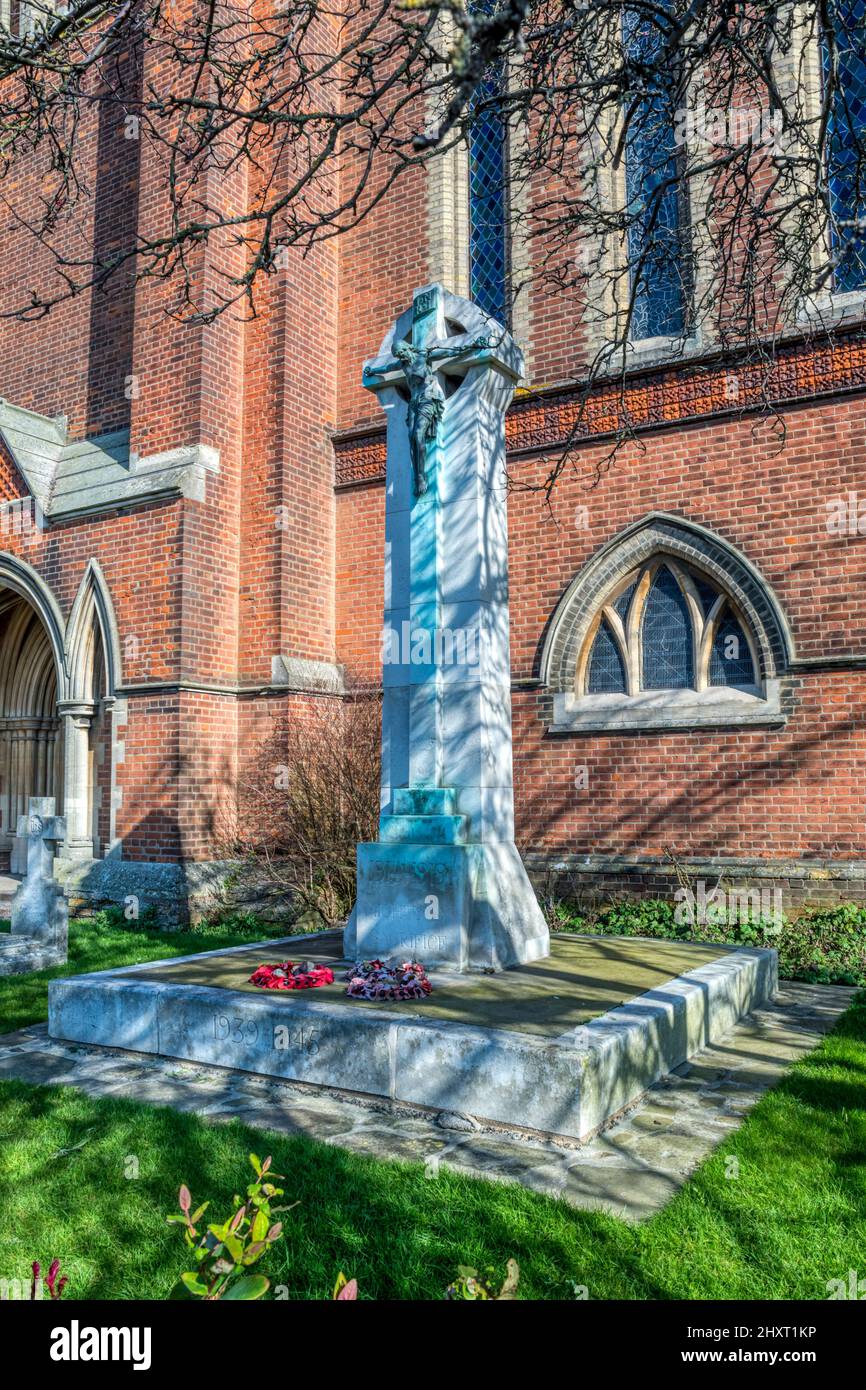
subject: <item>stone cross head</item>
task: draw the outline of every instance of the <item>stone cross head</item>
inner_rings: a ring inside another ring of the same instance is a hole
[[[15,834],[27,841],[27,877],[34,875],[51,879],[56,846],[66,838],[65,818],[55,815],[55,799],[50,797],[34,797],[29,799],[29,810],[27,815],[19,817]]]
[[[407,425],[415,497],[426,493],[428,486],[428,456],[438,442],[439,427],[447,402],[441,374],[447,362],[461,373],[484,362],[498,362],[500,348],[507,345],[508,368],[518,377],[523,365],[509,335],[495,322],[476,313],[483,323],[483,332],[468,332],[450,322],[446,314],[446,292],[440,284],[432,284],[414,292],[410,325],[400,321],[377,357],[364,364],[363,384],[373,391],[390,384],[398,384],[408,391]]]

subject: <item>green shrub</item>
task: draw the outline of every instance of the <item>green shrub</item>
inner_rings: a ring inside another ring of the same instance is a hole
[[[101,931],[122,929],[135,930],[157,930],[159,926],[157,910],[153,905],[149,905],[139,912],[136,917],[128,917],[123,907],[116,904],[110,904],[90,914],[79,914],[78,920],[85,922],[92,931]]]
[[[282,1176],[272,1171],[270,1155],[261,1163],[255,1154],[249,1154],[249,1161],[256,1175],[255,1181],[247,1186],[245,1199],[234,1195],[232,1215],[222,1222],[209,1223],[203,1231],[198,1224],[211,1203],[205,1202],[193,1212],[191,1193],[185,1184],[180,1187],[178,1200],[181,1214],[167,1217],[168,1223],[180,1223],[184,1229],[184,1239],[196,1268],[181,1274],[182,1284],[190,1295],[208,1301],[224,1300],[247,1301],[260,1299],[271,1286],[267,1276],[247,1272],[283,1234],[283,1222],[272,1220],[275,1212],[290,1210],[297,1205],[272,1207],[272,1199],[283,1195],[284,1190],[269,1181]]]
[[[778,950],[781,977],[809,982],[866,986],[866,907],[851,903],[830,907],[806,907],[794,917],[783,916],[780,923],[749,916],[744,920],[711,922],[695,925],[675,921],[676,904],[664,899],[620,900],[592,913],[566,901],[546,902],[545,912],[552,931],[677,940],[696,940],[748,946],[770,946]]]

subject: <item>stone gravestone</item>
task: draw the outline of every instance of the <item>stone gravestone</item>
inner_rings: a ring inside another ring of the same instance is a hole
[[[65,837],[65,820],[55,815],[55,798],[29,798],[29,815],[20,817],[15,831],[27,845],[27,872],[13,899],[11,914],[11,933],[0,952],[0,974],[16,973],[64,962],[67,958],[68,908],[62,889],[53,876],[53,863],[57,846]]]
[[[365,364],[363,383],[377,394],[387,416],[387,441],[382,763],[380,841],[357,846],[358,900],[344,938],[347,958],[414,957],[430,965],[459,969],[500,969],[548,955],[549,933],[514,842],[504,415],[523,370],[522,355],[510,335],[472,303],[435,284],[416,291],[412,309],[400,317],[384,341],[379,356]]]

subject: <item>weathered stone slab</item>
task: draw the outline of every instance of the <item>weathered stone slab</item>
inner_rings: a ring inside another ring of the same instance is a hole
[[[157,1009],[162,986],[135,982],[135,977],[111,976],[101,973],[54,981],[49,985],[49,1032],[51,1036],[87,1043],[149,1053],[160,1052],[157,1022]]]
[[[0,938],[0,977],[16,974],[23,974],[63,964],[67,961],[66,945],[58,946],[40,940],[22,936],[16,937],[4,934]]]
[[[373,1095],[391,1094],[391,1030],[389,1018],[308,1000],[306,996],[252,996],[231,991],[175,985],[161,988],[158,1013],[158,1051],[164,1055]]]
[[[536,1131],[580,1137],[584,1130],[582,1115],[585,1091],[586,1057],[575,1049],[545,1042],[538,1037],[509,1031],[463,1027],[420,1021],[405,1024],[396,1031],[395,1099],[439,1110],[461,1112],[484,1120]]]

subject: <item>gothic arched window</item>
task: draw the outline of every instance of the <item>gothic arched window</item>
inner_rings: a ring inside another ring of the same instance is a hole
[[[707,576],[668,556],[656,556],[619,581],[595,615],[576,666],[576,694],[636,696],[644,692],[681,691],[705,692],[717,688],[736,689],[760,695],[759,665],[754,640],[733,599]]]
[[[865,178],[861,164],[861,154],[866,132],[866,42],[863,37],[866,24],[866,0],[835,0],[835,33],[838,58],[837,87],[832,99],[827,146],[828,186],[833,226],[832,233],[837,259],[833,287],[840,292],[850,292],[866,287],[866,234],[863,229]],[[831,58],[825,43],[822,47],[825,75]]]
[[[661,730],[784,724],[783,681],[795,652],[789,626],[774,591],[746,556],[707,528],[674,515],[654,511],[610,539],[591,556],[563,593],[547,627],[539,664],[539,677],[551,697],[551,729],[554,733]]]
[[[632,301],[631,339],[638,340],[660,336],[679,337],[685,332],[688,295],[687,198],[682,182],[677,176],[679,157],[675,137],[676,86],[667,69],[642,78],[639,99],[629,99],[629,121],[625,145],[625,192],[628,223],[627,245]],[[626,10],[623,17],[623,40],[627,56],[638,65],[655,63],[667,37],[658,10]]]

